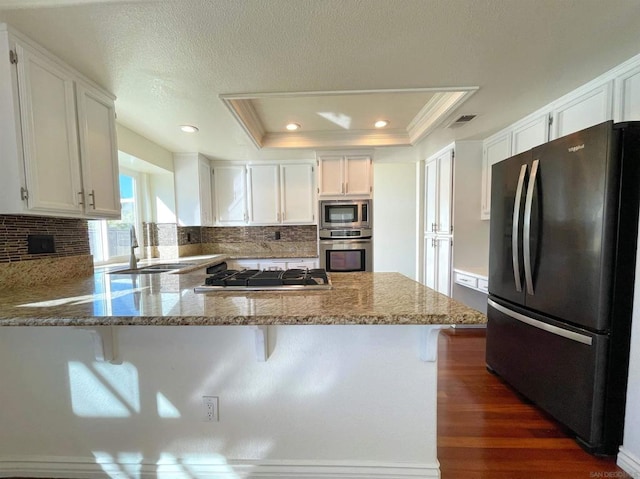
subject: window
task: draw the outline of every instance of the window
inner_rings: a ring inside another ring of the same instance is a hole
[[[131,252],[131,226],[135,227],[138,243],[142,244],[139,218],[140,196],[140,183],[138,173],[121,168],[119,177],[121,206],[121,220],[94,220],[88,222],[90,246],[94,264],[101,264],[128,260]]]

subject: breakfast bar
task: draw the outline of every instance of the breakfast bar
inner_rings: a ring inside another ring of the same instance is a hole
[[[485,316],[398,273],[332,273],[330,290],[195,293],[207,276],[202,270],[156,274],[121,274],[105,272],[53,286],[0,291],[0,342],[0,376],[3,386],[0,397],[13,413],[0,417],[0,448],[15,462],[3,465],[3,470],[38,471],[66,470],[78,476],[106,473],[108,477],[214,477],[440,477],[436,451],[437,332],[444,326],[485,323]],[[205,419],[204,398],[216,397],[216,420]],[[47,403],[32,390],[48,389]],[[50,450],[46,458],[35,453]],[[66,441],[56,440],[62,432]]]

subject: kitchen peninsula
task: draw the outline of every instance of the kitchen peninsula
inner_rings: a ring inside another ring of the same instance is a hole
[[[436,453],[436,408],[437,368],[434,348],[439,326],[483,323],[486,317],[397,273],[331,273],[332,290],[300,292],[231,292],[196,294],[192,289],[204,283],[204,269],[189,272],[135,275],[97,273],[92,277],[51,286],[0,291],[0,325],[6,326],[0,335],[0,397],[6,413],[0,417],[0,476],[34,475],[45,470],[48,477],[138,477],[207,478],[270,477],[327,478],[368,477],[379,478],[440,477]],[[112,333],[117,352],[112,362],[97,361],[88,333]],[[219,421],[203,421],[202,396],[219,397]]]

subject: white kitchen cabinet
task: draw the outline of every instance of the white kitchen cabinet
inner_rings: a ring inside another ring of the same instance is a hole
[[[549,141],[549,115],[545,113],[534,117],[522,124],[514,127],[512,133],[512,155],[527,151],[532,148]]]
[[[175,153],[174,158],[174,180],[175,188],[177,221],[180,226],[213,226],[212,185],[212,172],[209,160],[205,157],[197,153]]]
[[[111,217],[116,218],[120,216],[119,172],[117,158],[117,142],[115,126],[115,110],[113,100],[96,89],[78,82],[76,86],[76,91],[79,131],[80,156],[81,160],[85,210],[87,216],[103,218]]]
[[[310,164],[281,164],[277,165],[248,165],[249,219],[250,224],[278,225],[276,224],[311,224],[315,221],[314,180],[314,167]]]
[[[424,284],[428,287],[437,291],[447,296],[451,295],[451,270],[452,248],[452,238],[449,236],[426,236],[424,239],[424,269],[423,274],[424,280]]]
[[[41,47],[4,25],[0,25],[0,56],[11,59],[0,66],[0,105],[1,155],[3,159],[3,174],[0,179],[0,213],[99,218],[116,218],[120,216],[119,187],[115,127],[114,98],[84,78]]]
[[[245,225],[248,219],[247,208],[246,166],[229,165],[231,166],[213,166],[215,217],[215,223],[219,225]]]
[[[280,204],[280,177],[278,165],[247,165],[247,175],[249,199],[249,222],[252,224],[279,224],[281,219]]]
[[[481,219],[490,219],[491,188],[491,167],[496,163],[510,157],[512,149],[511,146],[511,139],[512,141],[511,131],[505,131],[484,141],[483,148],[482,183],[481,214]]]
[[[318,189],[320,197],[343,197],[347,196],[358,197],[370,197],[372,192],[372,178],[371,155],[331,155],[318,157],[319,173]]]
[[[471,272],[468,271],[455,269],[454,272],[454,282],[461,285],[484,293],[488,293],[488,279],[486,276]]]
[[[615,82],[615,99],[616,113],[615,117],[616,121],[635,121],[640,120],[640,64],[620,75]]]
[[[577,93],[578,96],[570,95],[565,102],[554,108],[553,113],[553,134],[551,139],[555,139],[597,124],[604,122],[613,118],[613,95],[612,82],[609,81],[583,93]]]
[[[452,209],[453,177],[453,150],[451,149],[441,154],[434,158],[427,160],[425,167],[425,234],[430,233],[444,235],[448,235],[452,234]]]
[[[281,191],[281,222],[285,224],[313,224],[315,221],[316,210],[315,191],[314,166],[310,164],[281,164],[280,169]]]

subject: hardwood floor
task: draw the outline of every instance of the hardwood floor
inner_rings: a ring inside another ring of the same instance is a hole
[[[439,340],[438,377],[438,456],[441,466],[441,479],[558,479],[629,478],[616,464],[614,457],[604,458],[594,457],[583,451],[558,423],[519,396],[497,377],[489,373],[485,367],[485,329],[454,329],[441,333]]]

